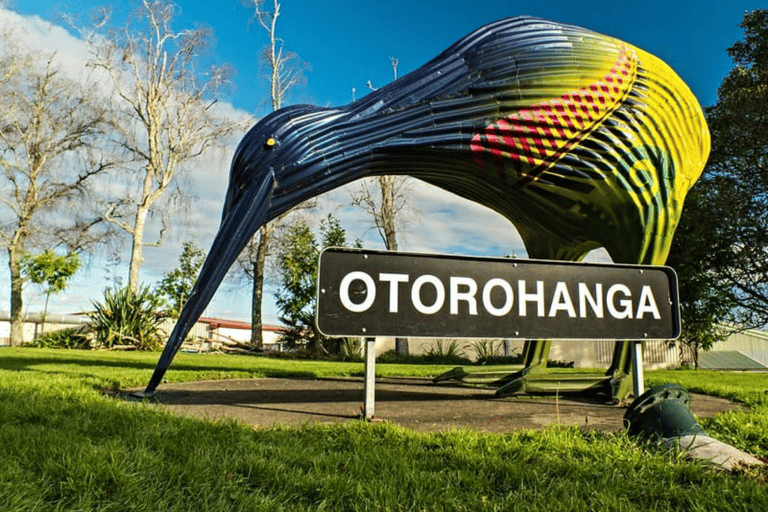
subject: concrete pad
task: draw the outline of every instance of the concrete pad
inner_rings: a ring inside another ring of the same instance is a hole
[[[623,430],[623,417],[628,404],[615,405],[599,399],[568,396],[517,397],[502,399],[494,398],[495,389],[431,383],[431,379],[411,378],[379,378],[376,382],[375,420],[387,421],[419,431],[430,432],[454,429],[472,429],[491,432],[504,432],[521,429],[539,429],[553,424],[576,425],[584,429],[611,432]],[[284,379],[268,378],[193,382],[161,385],[156,396],[157,403],[171,412],[211,419],[226,417],[236,418],[256,426],[268,426],[278,424],[300,424],[313,422],[336,423],[360,419],[363,410],[364,390],[362,378],[309,379]],[[740,404],[704,395],[692,394],[690,409],[699,418],[711,417],[723,411],[747,409]]]

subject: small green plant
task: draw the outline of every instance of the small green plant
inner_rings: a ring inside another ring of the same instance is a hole
[[[92,349],[91,341],[93,336],[88,326],[77,327],[62,329],[45,333],[38,337],[31,345],[40,348],[84,349]]]
[[[503,340],[481,339],[480,340],[476,340],[470,343],[468,347],[475,353],[476,360],[481,363],[492,358],[499,356],[503,345]]]
[[[376,359],[378,363],[390,364],[409,365],[457,365],[468,366],[472,364],[471,360],[465,357],[458,355],[443,355],[426,353],[418,355],[398,355],[395,350],[390,350],[378,355]]]
[[[452,339],[436,339],[431,347],[426,352],[427,355],[434,357],[465,357],[464,348],[460,346],[458,340]]]
[[[93,303],[95,311],[88,314],[95,332],[96,344],[108,348],[118,345],[131,345],[140,350],[151,350],[157,348],[161,342],[159,327],[164,317],[161,311],[161,300],[147,287],[140,287],[134,292],[128,287],[117,289],[105,289],[103,303]]]
[[[339,342],[339,355],[342,361],[359,361],[362,359],[363,343],[362,338],[348,337],[346,338],[341,338]]]

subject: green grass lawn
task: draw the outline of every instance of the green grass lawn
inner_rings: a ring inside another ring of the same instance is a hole
[[[1,348],[0,361],[0,511],[33,510],[302,510],[500,510],[576,511],[581,510],[732,510],[768,511],[767,471],[718,472],[649,446],[641,446],[621,433],[585,433],[574,427],[553,427],[545,430],[492,434],[458,431],[439,434],[420,434],[393,425],[356,422],[331,426],[323,425],[258,429],[230,420],[212,422],[176,417],[141,403],[128,403],[105,395],[101,390],[142,386],[148,381],[159,353],[117,353]],[[667,371],[646,373],[648,384],[677,382],[691,389],[743,401],[752,407],[750,413],[727,413],[702,423],[709,434],[768,459],[768,374]],[[308,377],[362,375],[362,364],[288,361],[250,357],[180,354],[167,374],[168,381],[220,378],[299,376]],[[379,375],[436,375],[446,370],[441,366],[376,365]]]
[[[160,352],[113,352],[1,347],[0,352],[0,370],[11,371],[21,371],[44,378],[73,377],[97,389],[123,389],[146,385],[159,358]],[[348,362],[302,361],[261,357],[212,354],[178,353],[164,378],[164,382],[173,382],[241,378],[278,377],[311,378],[353,376],[362,376],[364,372],[363,363]],[[454,367],[449,365],[427,365],[377,364],[376,368],[378,376],[433,376]]]

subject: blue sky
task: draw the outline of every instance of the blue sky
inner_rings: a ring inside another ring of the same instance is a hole
[[[762,7],[753,1],[684,1],[588,2],[541,0],[533,2],[478,2],[447,0],[389,0],[370,2],[343,0],[284,0],[277,30],[289,51],[294,51],[311,66],[305,85],[295,90],[286,102],[334,106],[351,102],[353,86],[359,99],[367,92],[366,81],[382,87],[393,78],[389,57],[399,58],[399,76],[412,71],[467,33],[486,23],[508,16],[533,15],[579,25],[622,39],[662,58],[687,82],[703,106],[714,104],[719,84],[733,65],[725,50],[743,36],[739,24],[745,11]],[[418,214],[399,240],[402,250],[496,256],[512,253],[525,256],[519,239],[509,223],[483,208],[418,184],[412,193]],[[212,27],[216,40],[214,58],[235,68],[234,87],[227,100],[237,109],[259,118],[270,110],[261,57],[267,38],[259,26],[249,27],[250,11],[237,0],[202,1],[180,0],[181,14],[174,28],[182,29],[204,24]],[[168,237],[161,249],[147,248],[141,278],[150,285],[176,266],[183,241],[193,238],[200,247],[207,249],[218,225],[233,144],[190,171],[196,200],[192,219]],[[117,271],[127,275],[127,252],[118,271],[97,259],[77,277],[70,290],[52,299],[52,311],[64,313],[87,309]],[[83,13],[105,2],[94,0],[8,0],[7,8],[34,22],[36,16],[55,25],[62,24],[60,12]],[[318,216],[331,212],[340,218],[350,238],[364,238],[367,247],[382,247],[377,235],[349,205],[349,191],[340,191],[323,202]],[[205,315],[249,320],[249,287],[225,283]],[[7,264],[0,258],[0,309],[7,309]],[[32,286],[25,292],[30,311],[43,302]],[[276,322],[277,316],[267,289],[266,322]]]
[[[686,81],[704,106],[715,103],[717,86],[732,66],[725,49],[742,36],[738,25],[745,11],[761,7],[758,1],[657,0],[628,2],[608,1],[577,2],[553,0],[476,2],[448,0],[391,0],[371,2],[344,0],[283,0],[277,29],[288,49],[296,52],[312,67],[306,86],[294,93],[293,102],[338,105],[350,102],[352,86],[360,97],[369,78],[376,86],[391,81],[390,56],[400,59],[399,70],[401,75],[418,67],[462,36],[483,24],[508,16],[532,15],[583,26],[627,41],[662,58]],[[266,111],[264,81],[261,71],[260,52],[265,43],[264,33],[255,27],[248,29],[250,11],[237,0],[202,1],[182,0],[178,2],[182,12],[177,28],[204,24],[212,27],[218,42],[216,49],[219,60],[233,65],[237,71],[233,101],[235,106],[258,115]],[[59,11],[78,13],[106,3],[98,0],[11,0],[10,8],[20,13],[35,14],[55,23]]]

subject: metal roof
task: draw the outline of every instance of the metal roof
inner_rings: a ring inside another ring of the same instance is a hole
[[[699,367],[702,369],[719,370],[768,370],[767,367],[754,359],[739,351],[710,351],[699,353]]]

